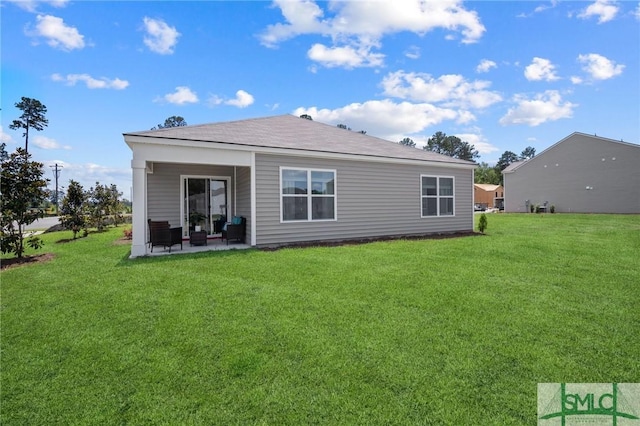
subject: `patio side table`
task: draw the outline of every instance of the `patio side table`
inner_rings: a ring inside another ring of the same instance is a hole
[[[194,231],[190,233],[190,245],[207,245],[207,231]]]

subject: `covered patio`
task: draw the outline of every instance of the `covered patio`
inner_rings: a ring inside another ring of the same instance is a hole
[[[228,245],[226,241],[223,241],[218,237],[207,238],[207,245],[191,245],[188,240],[184,240],[182,244],[182,250],[179,245],[174,245],[169,252],[169,248],[158,247],[154,247],[153,252],[149,249],[146,256],[161,256],[185,254],[205,252],[216,251],[243,250],[251,248],[251,246],[247,244],[230,241]]]
[[[149,239],[148,221],[168,221],[171,227],[182,227],[183,252],[192,252],[246,248],[256,244],[252,229],[255,222],[253,194],[254,154],[248,150],[239,152],[219,147],[212,143],[192,142],[188,146],[182,141],[160,139],[154,131],[148,134],[127,135],[126,140],[133,152],[132,168],[133,172],[133,237],[131,257],[164,255],[170,252],[160,247],[154,247],[153,253],[147,243]],[[246,220],[246,236],[244,242],[221,243],[219,237],[221,221],[231,221],[233,216],[243,216]],[[201,229],[207,232],[207,245],[190,246],[189,239],[192,232]],[[180,253],[179,247],[173,246],[171,254]]]

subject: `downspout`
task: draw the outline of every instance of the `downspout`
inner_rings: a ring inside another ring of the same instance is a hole
[[[471,229],[472,233],[474,231],[475,223],[475,172],[476,168],[474,167],[472,170],[472,179],[471,183],[472,189],[472,204],[471,209],[472,213],[471,218]]]

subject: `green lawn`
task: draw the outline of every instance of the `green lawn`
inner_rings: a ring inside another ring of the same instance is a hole
[[[489,214],[487,235],[449,239],[394,241],[337,247],[219,252],[128,260],[129,246],[114,243],[122,234],[121,228],[68,243],[56,243],[71,233],[45,234],[45,250],[56,254],[52,262],[9,269],[1,273],[1,383],[0,418],[1,424],[204,424],[289,424],[536,424],[537,382],[638,382],[640,377],[640,215],[523,215]]]

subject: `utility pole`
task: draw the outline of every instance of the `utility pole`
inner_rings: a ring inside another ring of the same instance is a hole
[[[62,166],[59,166],[56,162],[54,166],[50,166],[53,170],[54,168],[55,184],[55,191],[54,200],[56,208],[56,217],[59,213],[58,198],[59,193],[58,190],[58,180]]]

